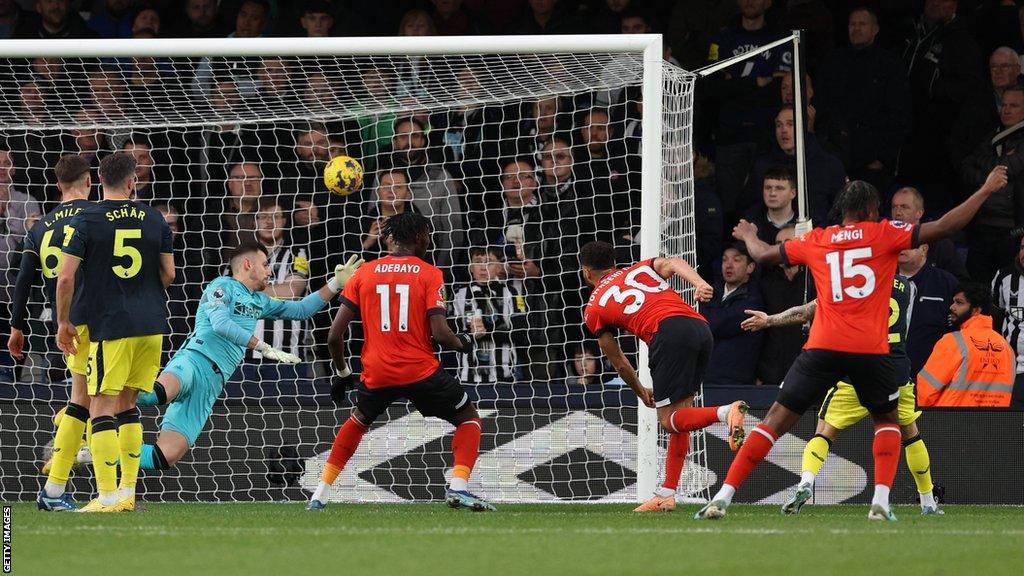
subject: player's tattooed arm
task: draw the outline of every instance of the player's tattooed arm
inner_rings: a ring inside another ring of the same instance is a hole
[[[802,305],[796,306],[774,315],[767,315],[764,311],[750,310],[743,311],[750,316],[741,323],[741,328],[745,330],[755,332],[771,327],[800,325],[813,319],[816,309],[816,299]]]
[[[598,344],[618,374],[637,395],[641,402],[652,409],[654,405],[653,390],[643,387],[633,366],[626,357],[614,336],[609,332],[603,332],[598,339]]]
[[[757,237],[757,226],[745,220],[741,219],[737,225],[733,228],[733,237],[745,243],[747,250],[750,255],[758,264],[769,265],[782,264],[782,257],[781,244],[770,245]]]

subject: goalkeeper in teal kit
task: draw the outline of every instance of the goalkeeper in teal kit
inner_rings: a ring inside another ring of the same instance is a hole
[[[345,282],[362,262],[353,256],[345,265],[338,265],[331,280],[319,290],[298,301],[275,300],[263,293],[270,273],[267,264],[267,251],[260,243],[245,243],[235,250],[230,261],[232,275],[216,279],[207,286],[199,303],[194,330],[182,348],[176,352],[159,376],[153,392],[139,395],[139,406],[170,403],[162,419],[157,444],[143,444],[139,468],[163,470],[174,466],[194,444],[212,412],[212,408],[224,385],[240,364],[247,348],[259,352],[265,359],[291,364],[301,361],[297,356],[275,349],[253,336],[256,323],[260,318],[302,320],[310,318],[340,292]]]

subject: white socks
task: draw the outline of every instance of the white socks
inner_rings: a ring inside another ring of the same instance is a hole
[[[47,481],[44,486],[44,492],[47,498],[60,498],[64,494],[66,490],[66,486],[63,484],[58,484],[53,482]]]
[[[100,494],[98,499],[102,505],[107,506],[111,506],[115,504],[119,501],[120,497],[120,490],[116,490],[108,494]]]
[[[802,485],[806,484],[813,488],[814,483],[816,478],[816,474],[812,472],[808,471],[802,472],[800,484]]]
[[[119,501],[126,498],[135,496],[135,487],[129,488],[120,488],[116,494]]]
[[[873,505],[879,505],[887,511],[890,509],[889,499],[890,491],[890,487],[876,483],[874,494],[872,501]]]
[[[660,486],[655,490],[654,494],[659,497],[665,498],[666,497],[671,497],[677,494],[675,490]]]
[[[449,488],[454,491],[468,491],[468,480],[461,478],[456,477],[452,477],[449,484]]]
[[[727,421],[727,417],[731,408],[731,404],[728,404],[717,407],[717,417],[719,421],[723,423]]]
[[[919,494],[920,500],[920,504],[922,508],[929,507],[936,508],[937,504],[934,498],[932,490],[927,492]]]
[[[724,501],[727,505],[731,503],[733,496],[735,495],[736,489],[730,485],[724,483],[722,487],[718,492],[712,499],[712,501]]]
[[[320,481],[318,485],[311,498],[311,500],[317,500],[321,502],[325,502],[325,497],[330,487],[330,485],[323,481]]]

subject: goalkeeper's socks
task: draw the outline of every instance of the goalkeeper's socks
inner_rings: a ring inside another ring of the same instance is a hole
[[[454,463],[450,488],[457,491],[464,491],[468,489],[468,483],[471,472],[478,457],[481,434],[481,422],[479,418],[474,418],[461,423],[457,426],[452,441],[452,447]]]
[[[816,478],[824,464],[829,452],[831,444],[831,440],[819,434],[815,434],[807,443],[804,450],[802,460],[802,467],[801,484],[813,485]]]
[[[47,497],[58,498],[64,494],[71,470],[76,462],[76,458],[89,417],[88,409],[83,406],[73,403],[69,403],[63,417],[60,421],[53,442],[53,453],[51,466],[46,483],[44,487]]]
[[[918,435],[903,442],[907,465],[915,481],[918,491],[922,508],[927,507],[936,507],[936,503],[932,492],[933,486],[930,470],[930,456],[923,439]]]
[[[717,407],[691,407],[681,408],[673,412],[669,418],[669,423],[671,427],[670,432],[678,433],[699,430],[718,422],[724,422],[728,414],[730,406],[726,405]]]
[[[663,488],[667,491],[675,492],[678,486],[689,446],[689,433],[687,432],[669,434],[669,439],[665,461]],[[662,493],[663,496],[670,495]]]
[[[771,450],[778,435],[772,428],[763,423],[761,423],[751,430],[728,470],[727,476],[721,492],[727,487],[734,493],[756,467],[766,456]],[[728,494],[727,502],[731,502],[732,494]]]
[[[93,430],[90,447],[93,455],[93,463],[100,502],[105,505],[114,505],[117,501],[117,468],[120,450],[117,429],[117,420],[112,416],[100,416],[93,419]]]
[[[881,505],[885,510],[889,510],[889,492],[895,476],[899,461],[901,432],[899,426],[894,423],[876,424],[873,444],[875,492],[872,503]]]
[[[158,445],[150,444],[144,444],[141,448],[140,469],[151,470],[165,470],[171,467]]]

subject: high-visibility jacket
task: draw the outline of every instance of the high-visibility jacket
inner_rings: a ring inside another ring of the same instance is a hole
[[[992,317],[979,314],[966,320],[958,331],[944,335],[935,346],[924,367],[917,376],[917,401],[920,406],[950,406],[1009,407],[1015,376],[1015,355],[1013,350],[1002,336],[993,330]]]

